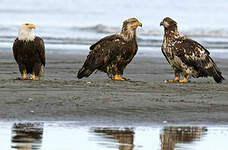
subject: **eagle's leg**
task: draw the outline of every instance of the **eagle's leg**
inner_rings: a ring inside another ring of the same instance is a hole
[[[172,83],[179,82],[180,72],[178,71],[174,68],[173,68],[175,76],[175,79],[173,80],[166,80],[167,82]]]
[[[116,76],[112,77],[112,81],[113,80],[125,81],[126,79],[121,77],[120,75],[114,75]]]
[[[41,67],[38,75],[38,80],[40,80],[40,79],[43,75],[43,69]]]
[[[183,80],[179,80],[180,83],[187,83],[188,81],[187,76],[184,76]]]
[[[21,78],[19,79],[25,80],[27,77],[27,72],[26,68],[24,64],[19,64],[18,67],[19,65],[19,70],[21,74]]]
[[[27,77],[27,75],[26,70],[23,70],[22,78],[24,81]]]
[[[43,72],[42,67],[39,72],[38,77],[42,77],[43,76]]]

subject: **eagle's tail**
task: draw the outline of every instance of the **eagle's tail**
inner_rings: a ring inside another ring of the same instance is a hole
[[[224,81],[225,79],[222,75],[222,74],[219,69],[213,61],[211,58],[213,65],[214,66],[210,68],[211,70],[212,75],[214,79],[217,83],[222,83],[223,79]]]
[[[215,73],[213,75],[214,80],[218,83],[222,83],[223,79],[224,80],[226,79],[222,76],[220,71],[216,70],[215,69]]]
[[[83,66],[78,72],[77,77],[78,79],[82,79],[81,78],[90,76],[93,72],[95,70],[93,70],[86,68]]]

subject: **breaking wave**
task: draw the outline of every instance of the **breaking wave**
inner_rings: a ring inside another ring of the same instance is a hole
[[[71,38],[53,37],[42,37],[44,40],[46,44],[59,45],[90,45],[94,43],[100,39],[96,38]],[[162,39],[151,38],[151,39],[138,38],[137,41],[138,41],[138,45],[142,47],[161,47],[162,43]],[[226,41],[212,41],[202,40],[198,42],[202,43],[205,47],[209,48],[224,49],[228,49],[228,40]],[[0,36],[0,43],[13,43],[13,42],[16,37],[14,36]]]
[[[194,37],[221,37],[228,38],[228,31],[224,29],[216,30],[212,30],[196,29],[192,29],[194,30],[186,31],[181,31],[184,35]],[[120,28],[116,27],[106,26],[107,25],[98,24],[98,25],[87,27],[75,27],[71,28],[72,30],[85,31],[99,33],[116,33],[120,31]],[[136,32],[140,35],[157,36],[159,36],[164,33],[163,32],[162,29],[158,30],[154,30],[146,28],[141,28],[143,29],[140,29]]]

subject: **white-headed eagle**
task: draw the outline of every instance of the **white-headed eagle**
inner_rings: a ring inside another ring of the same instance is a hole
[[[168,80],[168,82],[181,82],[183,83],[188,82],[188,77],[192,77],[196,78],[201,77],[205,77],[212,76],[217,83],[221,83],[224,78],[216,65],[212,59],[209,55],[210,55],[209,51],[200,44],[197,42],[186,37],[181,35],[178,31],[177,27],[177,23],[172,19],[168,17],[167,17],[163,19],[163,21],[159,24],[164,27],[164,37],[162,47],[162,51],[164,55],[174,71],[175,75],[175,79],[173,80]],[[184,76],[183,80],[179,80],[180,75]]]
[[[136,18],[132,18],[125,20],[123,23],[122,30],[120,33],[108,36],[103,38],[94,44],[90,47],[90,51],[84,64],[77,74],[77,76],[79,79],[90,76],[95,70],[99,70],[104,72],[108,74],[108,76],[114,80],[126,80],[126,79],[122,77],[125,68],[131,61],[136,54],[138,49],[136,38],[136,29],[138,26],[142,26],[142,22],[141,24]]]
[[[31,74],[32,75],[30,79],[34,80],[38,79],[35,77],[40,76],[42,76],[42,65],[45,66],[45,48],[43,40],[39,37],[34,35],[35,34],[31,31],[37,27],[35,25],[28,23],[24,23],[26,24],[22,24],[19,30],[18,36],[14,42],[13,45],[13,51],[14,57],[18,65],[20,73],[21,73],[22,77],[22,79],[26,79],[27,78],[27,74]]]

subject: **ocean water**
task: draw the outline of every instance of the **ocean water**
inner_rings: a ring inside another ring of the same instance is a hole
[[[0,0],[0,51],[10,51],[12,46],[13,40],[16,38],[19,26],[23,23],[28,22],[35,24],[38,28],[33,32],[45,40],[47,51],[49,53],[66,53],[87,54],[89,46],[104,36],[119,32],[123,21],[124,20],[131,17],[135,17],[143,23],[143,28],[139,28],[137,31],[138,37],[139,51],[138,55],[153,56],[162,56],[160,49],[163,36],[163,28],[158,25],[164,17],[168,16],[174,19],[178,22],[179,30],[180,31],[189,37],[200,42],[211,51],[211,56],[218,57],[227,58],[228,54],[228,21],[227,17],[228,9],[228,0],[193,0],[189,1],[173,0],[142,0],[138,1],[134,0],[117,0],[113,1],[99,0],[66,0],[62,1],[58,0],[41,0],[37,1],[25,0]]]

